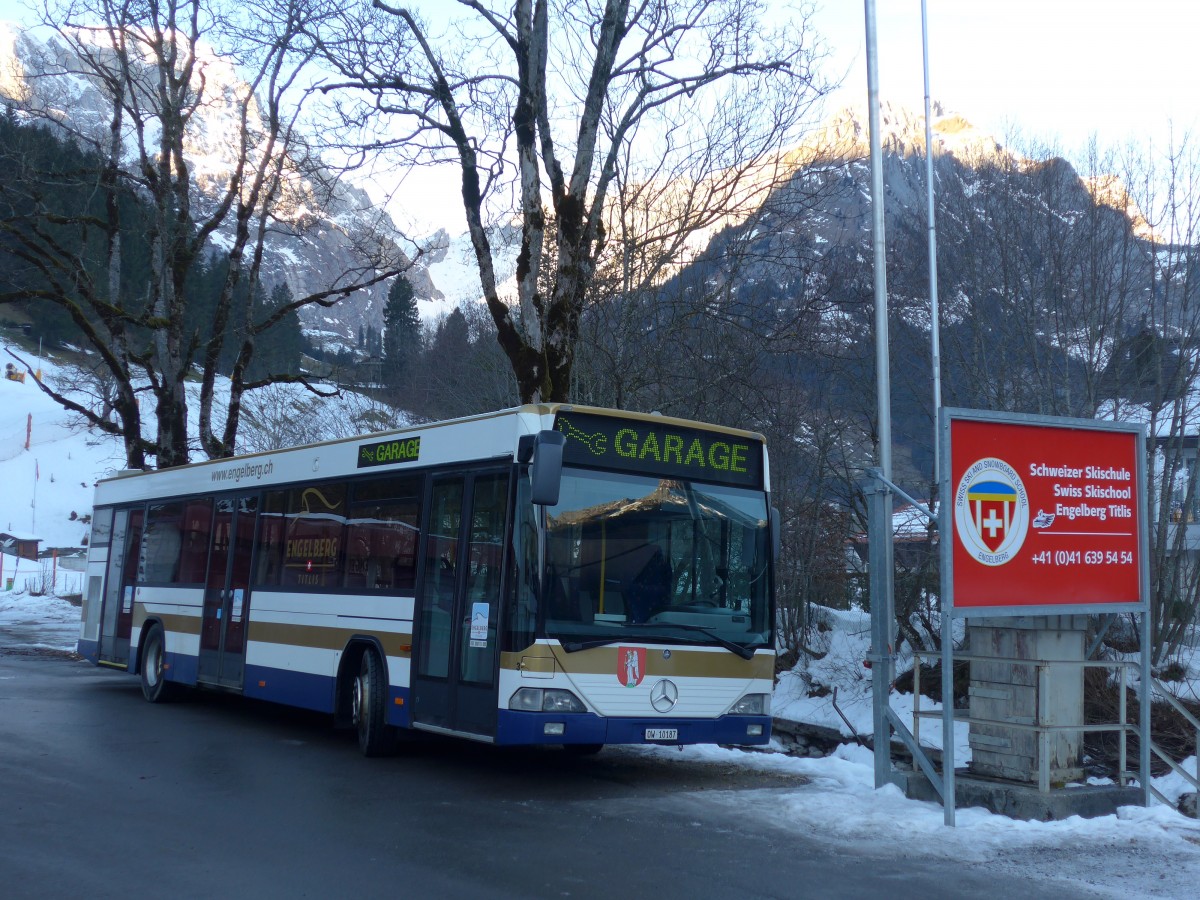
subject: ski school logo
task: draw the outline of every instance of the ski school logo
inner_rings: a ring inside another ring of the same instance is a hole
[[[645,677],[646,665],[646,649],[642,647],[626,647],[622,646],[618,648],[617,661],[617,675],[622,684],[629,689],[638,686]]]
[[[962,545],[974,559],[987,566],[1000,566],[1012,560],[1022,545],[1029,528],[1029,505],[1026,490],[1016,470],[999,458],[983,458],[969,466],[958,484],[954,499],[955,525]]]

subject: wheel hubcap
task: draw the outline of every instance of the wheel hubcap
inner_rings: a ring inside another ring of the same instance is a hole
[[[363,715],[366,702],[367,687],[364,682],[364,678],[360,675],[355,681],[354,686],[352,706],[353,712],[353,720],[357,726],[363,724]]]
[[[157,685],[160,679],[162,670],[162,660],[161,647],[156,641],[149,649],[149,658],[147,666],[147,681],[152,687]]]

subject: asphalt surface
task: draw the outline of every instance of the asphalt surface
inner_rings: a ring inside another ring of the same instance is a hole
[[[110,897],[149,893],[171,897],[690,897],[996,897],[1020,892],[1023,900],[1087,896],[941,859],[880,858],[778,825],[761,813],[781,791],[804,792],[804,779],[709,761],[686,761],[610,748],[594,758],[572,758],[555,749],[506,750],[449,739],[408,744],[395,758],[368,760],[326,718],[224,695],[199,694],[181,703],[153,706],[143,702],[136,679],[57,654],[0,650],[0,894],[7,898],[70,896]]]

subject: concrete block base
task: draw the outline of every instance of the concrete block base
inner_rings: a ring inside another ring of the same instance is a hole
[[[956,772],[955,781],[955,808],[982,807],[994,813],[1021,820],[1054,821],[1076,816],[1090,818],[1114,814],[1119,806],[1140,806],[1143,801],[1141,789],[1130,787],[1085,785],[1055,789],[1048,793],[1040,793],[1036,787],[1017,783],[976,777]],[[940,802],[939,795],[922,772],[901,773],[906,778],[905,795],[911,799]]]

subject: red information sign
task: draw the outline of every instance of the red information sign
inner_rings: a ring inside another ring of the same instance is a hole
[[[949,510],[952,524],[953,607],[958,608],[1024,607],[1073,607],[1141,603],[1140,523],[1142,504],[1138,475],[1139,431],[1037,424],[956,417],[949,415],[950,474]]]

